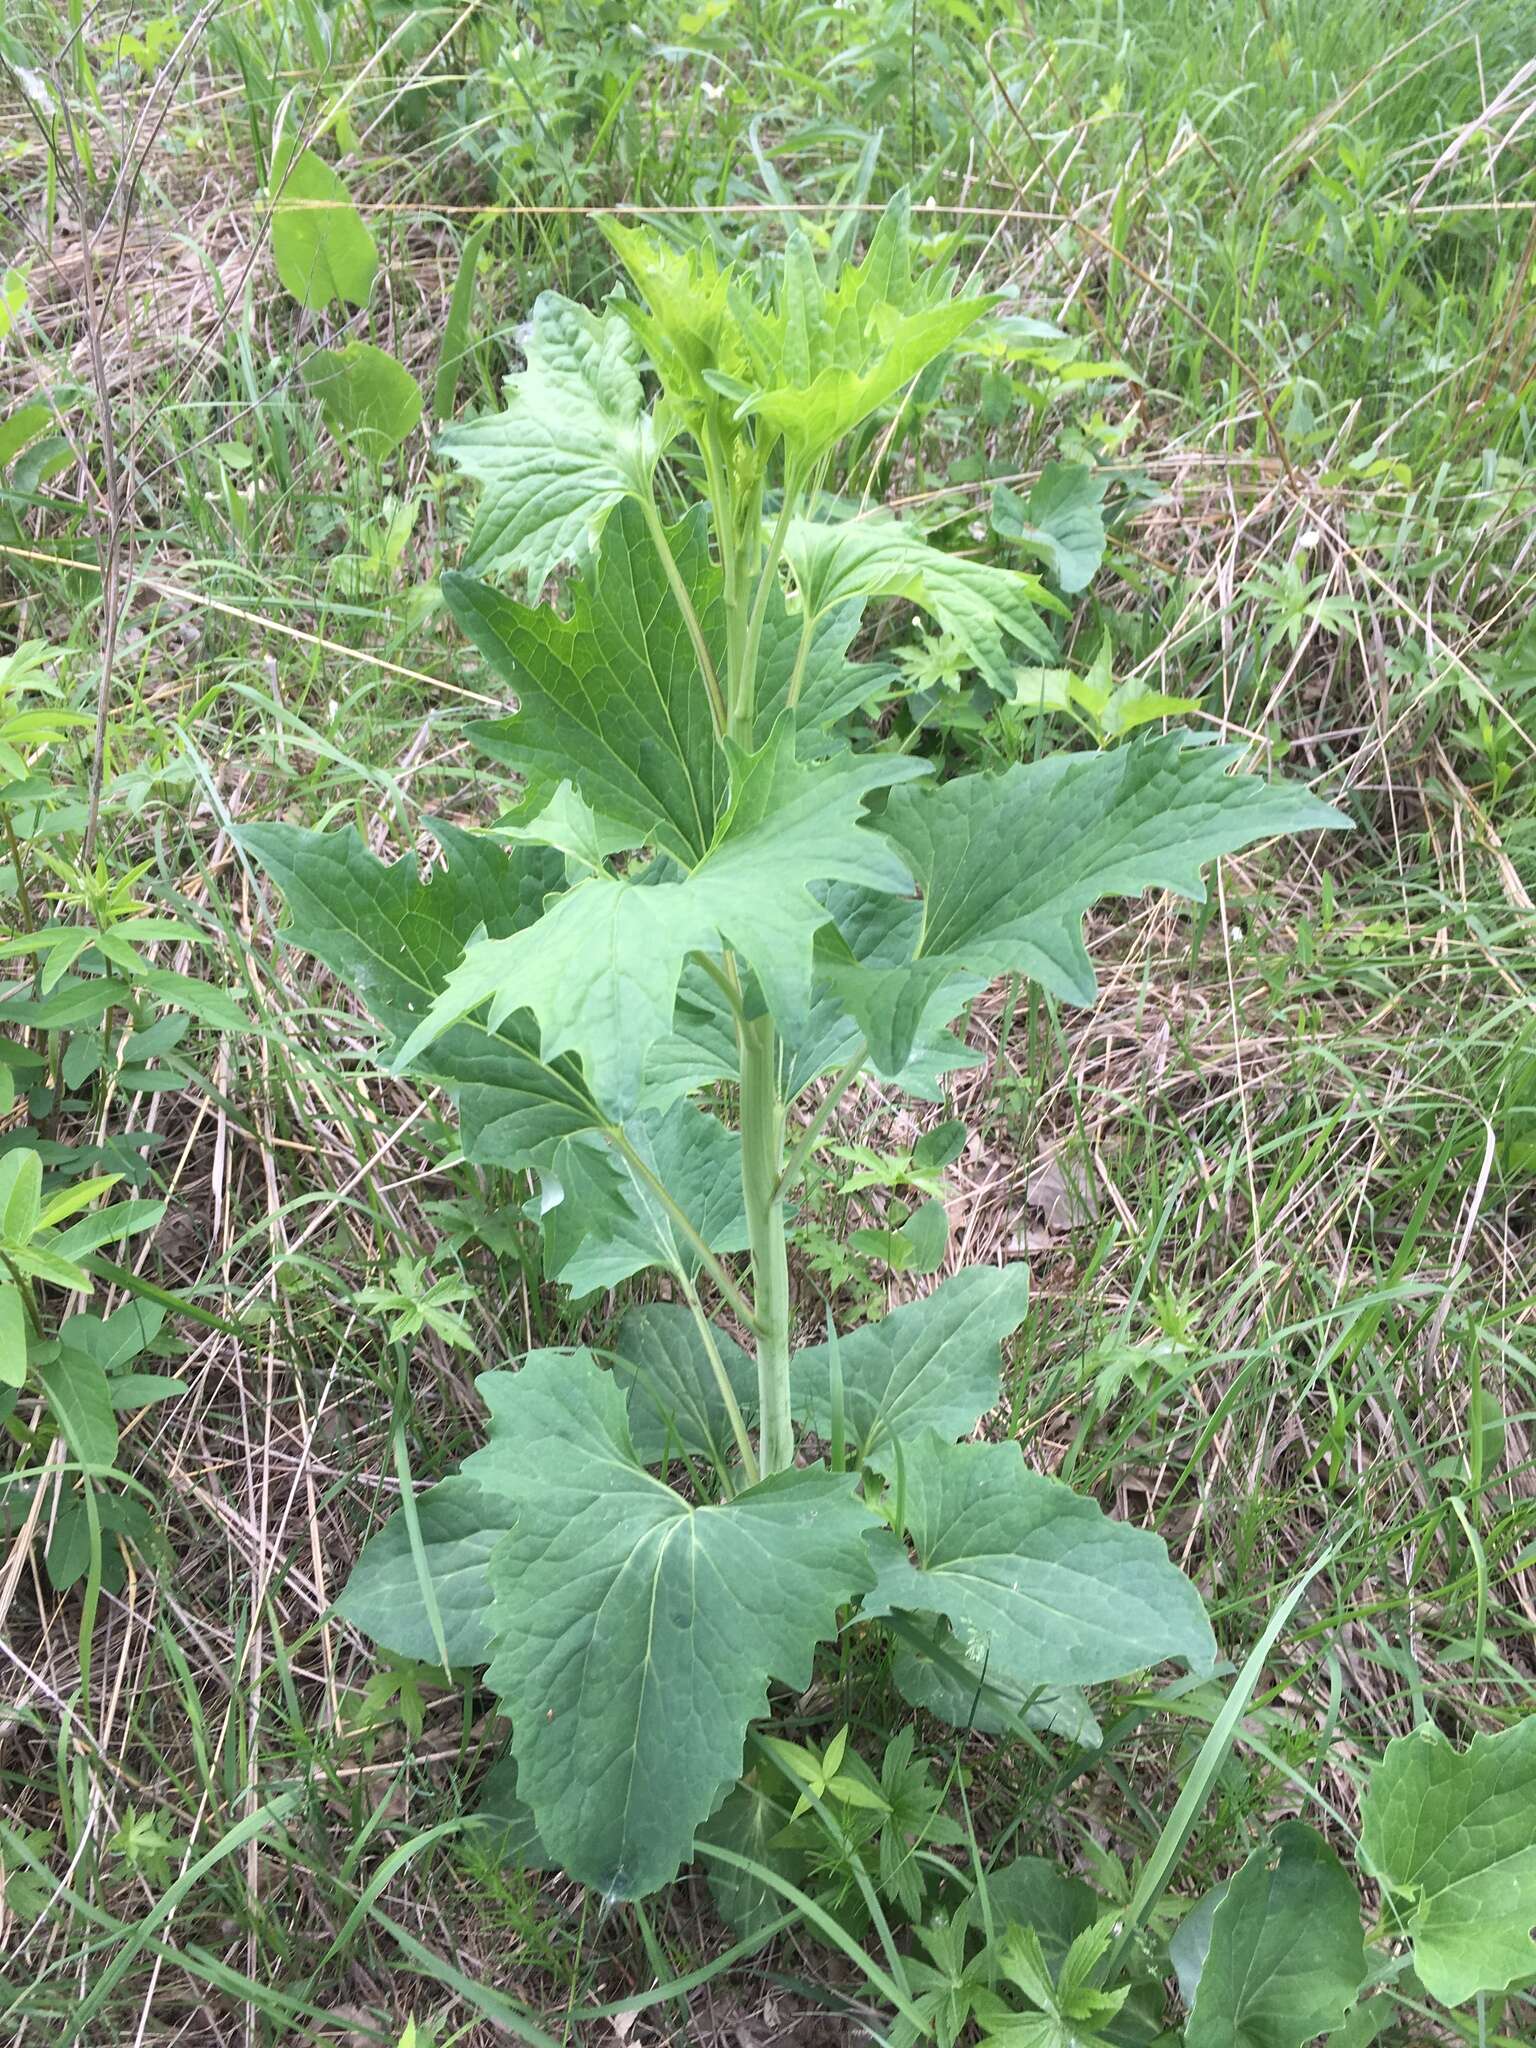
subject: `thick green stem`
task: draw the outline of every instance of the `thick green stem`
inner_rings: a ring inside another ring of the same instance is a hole
[[[740,1028],[742,1175],[753,1275],[759,1398],[759,1463],[765,1478],[793,1463],[794,1443],[789,1403],[790,1305],[783,1204],[778,1191],[782,1169],[783,1109],[778,1090],[778,1045],[771,1018],[763,1014]]]

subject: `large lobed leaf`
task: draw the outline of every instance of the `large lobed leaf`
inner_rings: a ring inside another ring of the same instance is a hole
[[[241,841],[283,891],[289,914],[287,940],[320,959],[356,992],[394,1045],[406,1037],[430,1008],[476,933],[505,937],[536,922],[549,892],[563,884],[564,860],[550,847],[523,843],[509,849],[488,838],[437,825],[449,862],[423,879],[411,857],[386,866],[350,830],[322,833],[274,824],[247,829]],[[546,1268],[578,1293],[613,1285],[654,1263],[691,1274],[699,1263],[697,1251],[635,1167],[613,1155],[601,1141],[613,1125],[590,1096],[573,1061],[541,1058],[536,1024],[526,1011],[515,1011],[494,1027],[469,1019],[436,1039],[414,1071],[447,1087],[458,1104],[465,1155],[480,1165],[536,1168],[544,1178]],[[738,1139],[715,1116],[679,1101],[675,1088],[624,1125],[625,1143],[666,1186],[714,1251],[737,1250],[743,1244]]]
[[[594,876],[555,900],[538,923],[511,936],[474,943],[398,1056],[401,1066],[416,1060],[437,1037],[486,1002],[491,1029],[525,1007],[538,1018],[543,1057],[576,1054],[596,1098],[622,1116],[639,1105],[650,1048],[672,1031],[680,976],[687,956],[733,947],[751,968],[776,1019],[793,1032],[809,1018],[815,935],[830,915],[812,885],[837,880],[873,890],[898,891],[910,886],[906,868],[886,838],[864,824],[862,806],[867,794],[926,773],[926,764],[891,755],[842,755],[816,764],[798,761],[793,721],[784,717],[763,749],[749,756],[731,753],[733,798],[706,857],[680,878]]]
[[[450,573],[442,577],[443,594],[457,622],[497,673],[518,695],[515,716],[475,727],[476,738],[535,785],[570,779],[593,810],[615,819],[689,867],[704,857],[727,794],[727,763],[715,739],[708,697],[683,617],[638,509],[621,506],[603,534],[594,574],[577,583],[568,620],[547,607],[525,606],[467,575]],[[723,640],[721,578],[710,557],[702,508],[672,530],[670,540],[679,573],[709,641]]]
[[[624,1388],[585,1354],[538,1353],[515,1375],[485,1375],[480,1386],[497,1401],[498,1427],[492,1442],[465,1462],[464,1476],[516,1503],[517,1525],[491,1556],[492,1629],[501,1644],[487,1676],[512,1717],[519,1789],[551,1854],[571,1874],[611,1898],[639,1897],[668,1881],[690,1852],[694,1836],[740,1770],[747,1725],[766,1710],[770,1676],[801,1688],[810,1682],[814,1644],[835,1633],[837,1609],[871,1582],[863,1535],[875,1520],[847,1477],[819,1468],[786,1471],[721,1505],[695,1507],[644,1469],[629,1432]]]
[[[744,1250],[747,1240],[741,1180],[739,1135],[710,1113],[680,1102],[661,1112],[643,1113],[624,1124],[625,1153],[586,1136],[568,1139],[558,1148],[545,1181],[545,1200],[559,1196],[542,1216],[546,1273],[579,1296],[614,1286],[653,1264],[690,1277],[701,1263],[697,1245],[678,1225],[673,1209],[679,1208],[713,1253]],[[671,1207],[656,1193],[658,1182],[670,1197]]]
[[[547,893],[563,884],[565,862],[554,849],[537,845],[512,848],[441,825],[435,828],[449,859],[424,880],[413,856],[387,865],[372,854],[352,828],[329,833],[276,824],[244,829],[239,840],[283,893],[290,919],[284,937],[321,961],[357,994],[393,1046],[405,1039],[428,1012],[476,932],[505,937],[538,919]],[[466,1152],[481,1163],[509,1166],[548,1165],[561,1141],[604,1124],[572,1061],[545,1063],[530,1018],[511,1016],[496,1031],[473,1021],[434,1040],[431,1059],[416,1070],[450,1088],[459,1102]]]
[[[629,1387],[628,1418],[636,1453],[648,1464],[681,1454],[701,1454],[722,1470],[732,1461],[734,1442],[729,1413],[702,1331],[691,1312],[676,1304],[651,1303],[626,1310],[613,1341],[615,1376]],[[750,1420],[755,1412],[758,1392],[755,1363],[726,1332],[715,1327],[709,1335],[741,1415]]]
[[[505,410],[447,428],[437,445],[484,489],[463,567],[478,576],[520,572],[534,598],[558,566],[583,557],[613,508],[626,498],[646,496],[663,441],[647,409],[635,341],[625,321],[613,314],[597,316],[571,301],[548,291],[538,297],[523,344],[527,367],[505,379]]]
[[[1198,1592],[1171,1562],[1160,1538],[1105,1517],[1094,1502],[1027,1468],[1017,1444],[947,1443],[930,1429],[905,1442],[889,1461],[912,1550],[890,1532],[872,1543],[879,1577],[862,1610],[869,1617],[900,1611],[940,1614],[950,1622],[969,1656],[995,1656],[1010,1677],[1039,1686],[1076,1686],[1111,1679],[1175,1656],[1208,1670],[1216,1647]]]
[[[887,927],[880,965],[846,964],[836,980],[869,1037],[872,1058],[882,1071],[900,1071],[927,998],[947,980],[967,973],[989,978],[1012,972],[1028,975],[1064,1001],[1090,1003],[1097,987],[1081,929],[1085,911],[1103,897],[1163,888],[1203,901],[1202,866],[1272,835],[1345,826],[1348,819],[1298,785],[1230,773],[1239,749],[1193,744],[1183,732],[1108,750],[1057,755],[995,775],[963,775],[926,791],[894,791],[881,825],[909,862],[921,890],[921,904],[873,906]],[[906,964],[889,966],[899,926],[905,934]]]
[[[420,1555],[419,1562],[405,1514],[397,1513],[364,1546],[335,1608],[391,1654],[431,1664],[441,1654],[421,1581],[429,1585],[451,1665],[482,1665],[491,1657],[490,1594],[486,1574],[489,1556],[515,1520],[515,1502],[461,1475],[445,1479],[415,1501]]]
[[[1536,1973],[1536,1773],[1536,1715],[1496,1734],[1477,1734],[1461,1753],[1432,1725],[1393,1741],[1371,1776],[1363,1809],[1362,1855],[1383,1883],[1409,1903],[1405,1918],[1418,1975],[1431,1995],[1454,2007],[1482,1992],[1497,1992]]]

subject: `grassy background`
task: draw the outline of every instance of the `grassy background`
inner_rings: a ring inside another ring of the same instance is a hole
[[[905,181],[977,275],[1129,371],[1110,382],[1051,381],[982,432],[971,382],[847,482],[976,545],[990,484],[1084,449],[1159,486],[1124,526],[1072,630],[1079,661],[1109,632],[1118,660],[1351,809],[1353,837],[1228,864],[1208,913],[1148,900],[1093,923],[1103,998],[1083,1014],[1000,988],[969,1019],[986,1064],[953,1092],[973,1131],[951,1198],[954,1262],[1028,1254],[1036,1301],[1013,1358],[1010,1421],[1037,1461],[1170,1538],[1239,1663],[1286,1585],[1322,1557],[1177,1880],[1187,1896],[1229,1871],[1276,1813],[1301,1812],[1350,1843],[1363,1764],[1426,1713],[1457,1734],[1529,1711],[1536,1692],[1531,1339],[1532,891],[1535,887],[1536,42],[1525,0],[1343,7],[1334,0],[765,4],[186,5],[151,44],[148,12],[12,1],[0,42],[1,263],[29,263],[30,303],[0,348],[0,417],[41,398],[65,445],[0,550],[0,646],[47,637],[74,702],[110,707],[103,861],[202,926],[209,944],[165,961],[237,992],[261,1031],[189,1036],[153,1092],[99,1090],[83,1127],[149,1137],[147,1185],[172,1207],[137,1263],[243,1333],[182,1327],[189,1394],[136,1420],[123,1459],[164,1522],[164,1560],[138,1556],[91,1614],[41,1573],[52,1499],[38,1495],[0,1566],[0,1804],[37,1859],[8,1884],[0,2011],[8,2042],[394,2043],[411,2016],[440,2043],[527,2036],[585,2043],[862,2039],[854,1977],[802,1928],[736,1959],[696,1879],[642,1911],[488,1868],[448,1824],[500,1736],[483,1700],[388,1675],[326,1606],[405,1473],[434,1476],[476,1441],[472,1372],[611,1317],[542,1292],[515,1190],[462,1165],[443,1109],[374,1074],[350,1006],[276,942],[277,908],[230,838],[242,821],[356,822],[379,851],[420,844],[422,815],[485,818],[497,794],[463,729],[494,692],[440,615],[431,579],[467,531],[467,505],[419,430],[384,471],[337,453],[298,377],[308,351],[352,334],[393,349],[431,389],[467,240],[483,226],[458,406],[490,402],[539,289],[599,298],[615,280],[589,210],[624,199],[707,225],[745,253],[775,244],[789,207],[826,230]],[[1045,1762],[977,1740],[958,1745],[980,1834],[1056,1852],[1113,1894],[1155,1840],[1216,1699],[1118,1689],[1104,1759],[1066,1785]],[[278,290],[267,247],[266,153],[279,118],[342,161],[383,256],[370,306],[345,322],[302,312]],[[356,1298],[405,1249],[474,1284],[474,1356],[425,1339],[406,1356]],[[878,1737],[892,1707],[857,1659],[801,1715]],[[1521,1999],[1451,2026],[1401,2012],[1394,2040],[1528,2040],[1536,2008]],[[866,1086],[839,1117],[838,1136],[890,1152],[912,1141],[912,1110]],[[830,1164],[806,1227],[806,1270],[860,1208]],[[839,1275],[853,1309],[887,1298],[879,1268]],[[873,625],[886,647],[912,637],[897,612]]]

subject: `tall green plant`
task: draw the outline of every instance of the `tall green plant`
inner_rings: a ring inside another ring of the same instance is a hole
[[[474,835],[439,825],[444,863],[423,881],[413,860],[386,868],[351,834],[259,827],[245,841],[288,898],[291,935],[362,993],[388,1042],[391,1067],[455,1095],[469,1158],[536,1177],[549,1273],[580,1293],[659,1266],[675,1298],[628,1311],[609,1351],[542,1351],[479,1382],[490,1416],[486,1444],[370,1541],[339,1605],[390,1651],[487,1671],[512,1723],[518,1790],[547,1855],[610,1897],[639,1897],[670,1879],[739,1775],[748,1725],[769,1711],[769,1681],[806,1686],[816,1645],[847,1625],[891,1629],[1017,1700],[1052,1699],[1173,1657],[1207,1668],[1216,1647],[1200,1599],[1159,1542],[1027,1467],[1018,1444],[964,1441],[1000,1397],[1001,1347],[1026,1310],[1024,1267],[973,1268],[843,1341],[796,1349],[786,1221],[817,1133],[863,1071],[926,1096],[965,1054],[947,1026],[992,977],[1017,973],[1076,1003],[1094,995],[1082,915],[1100,897],[1162,886],[1198,899],[1204,862],[1269,836],[1342,822],[1306,790],[1233,773],[1233,752],[1179,734],[936,783],[928,767],[849,719],[882,685],[847,653],[870,599],[898,595],[931,612],[989,674],[1057,654],[1043,614],[1058,604],[1036,578],[945,556],[899,519],[825,517],[823,492],[840,444],[983,322],[992,306],[917,257],[901,201],[883,217],[861,262],[824,271],[796,236],[769,284],[614,221],[607,230],[636,290],[597,315],[551,294],[540,299],[502,412],[451,428],[441,445],[483,489],[463,571],[442,578],[449,610],[519,701],[479,736],[523,780],[523,798],[504,827]],[[568,614],[540,601],[550,576],[575,564]],[[669,525],[662,504],[680,490],[692,505]]]

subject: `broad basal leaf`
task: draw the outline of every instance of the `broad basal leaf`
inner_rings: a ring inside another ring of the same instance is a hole
[[[1049,463],[1024,500],[1003,485],[995,487],[991,521],[996,532],[1021,545],[1044,562],[1063,591],[1072,595],[1086,588],[1103,559],[1106,538],[1102,506],[1110,481],[1084,464]]]
[[[1061,608],[1036,578],[955,557],[932,546],[906,524],[882,512],[872,517],[833,524],[797,519],[790,524],[783,549],[802,605],[814,620],[834,606],[875,597],[903,598],[930,613],[944,630],[960,642],[987,680],[1004,695],[1011,690],[1012,663],[1007,646],[1012,640],[1041,659],[1055,661],[1058,650],[1038,615],[1041,607]]]
[[[1064,1000],[1087,1004],[1097,988],[1082,934],[1083,913],[1100,898],[1164,887],[1198,901],[1205,897],[1201,869],[1207,861],[1274,835],[1346,825],[1348,820],[1302,787],[1229,772],[1238,749],[1191,745],[1188,734],[1178,733],[1110,750],[1056,755],[994,775],[957,776],[929,793],[894,792],[881,826],[906,854],[924,901],[905,910],[913,966],[846,972],[838,982],[868,1034],[873,1059],[883,1072],[901,1067],[921,997],[947,977],[967,971],[989,979],[1012,971],[1027,975]]]
[[[1363,1809],[1362,1854],[1382,1882],[1403,1898],[1416,1971],[1431,1995],[1453,2007],[1536,1974],[1536,1946],[1530,1937],[1536,1922],[1536,1715],[1494,1735],[1478,1734],[1461,1753],[1433,1726],[1393,1741],[1371,1776]]]
[[[639,1102],[649,1050],[672,1029],[679,979],[686,956],[734,947],[755,973],[771,1010],[791,1031],[809,1015],[814,936],[829,915],[811,885],[840,880],[879,890],[909,887],[907,872],[882,836],[862,823],[862,802],[867,793],[925,773],[925,765],[904,757],[847,755],[811,765],[797,761],[794,725],[786,717],[763,749],[748,758],[732,752],[734,795],[706,858],[679,879],[593,877],[554,901],[540,922],[509,938],[475,943],[399,1056],[401,1066],[415,1060],[441,1032],[486,1002],[492,1029],[523,1007],[539,1018],[544,1059],[576,1053],[596,1099],[627,1116]]]
[[[284,936],[319,959],[358,995],[393,1043],[403,1039],[429,1010],[472,935],[509,935],[537,918],[547,893],[564,885],[564,858],[554,848],[522,845],[509,851],[491,840],[439,826],[449,863],[423,881],[414,857],[388,865],[376,859],[352,829],[323,833],[283,825],[248,827],[240,840],[284,895],[290,919]],[[451,1088],[459,1104],[465,1150],[477,1162],[511,1167],[548,1162],[562,1139],[603,1122],[571,1061],[547,1065],[540,1057],[531,1019],[512,1017],[496,1032],[471,1022],[435,1040],[422,1072]]]
[[[701,1455],[722,1469],[735,1457],[735,1440],[728,1410],[706,1342],[691,1311],[677,1304],[653,1303],[626,1310],[613,1340],[613,1375],[628,1388],[628,1422],[636,1453],[648,1464],[684,1453]],[[743,1417],[750,1420],[757,1407],[756,1364],[727,1333],[716,1326],[711,1331],[716,1354]]]
[[[694,1506],[644,1469],[629,1434],[625,1388],[587,1355],[539,1354],[499,1387],[504,1429],[464,1465],[465,1475],[515,1501],[518,1523],[492,1560],[493,1626],[501,1645],[488,1675],[512,1719],[520,1790],[552,1855],[574,1876],[613,1898],[639,1897],[668,1881],[690,1852],[693,1837],[741,1766],[746,1726],[766,1710],[769,1677],[803,1688],[810,1680],[814,1645],[835,1631],[837,1608],[871,1581],[863,1539],[874,1517],[855,1496],[853,1479],[821,1469],[790,1469],[720,1505]]]
[[[584,555],[612,509],[627,497],[646,495],[662,447],[655,424],[647,412],[634,339],[625,321],[610,313],[601,317],[552,292],[538,297],[523,345],[527,368],[506,378],[504,411],[446,428],[437,445],[484,489],[463,567],[479,577],[520,571],[534,598],[557,566]]]
[[[398,1511],[365,1545],[335,1608],[390,1654],[436,1664],[440,1655],[423,1584],[424,1577],[436,1604],[450,1664],[483,1665],[493,1652],[489,1624],[490,1591],[485,1574],[490,1554],[515,1520],[516,1504],[508,1496],[460,1475],[444,1480],[417,1498],[415,1508],[422,1551],[419,1570],[405,1514]]]
[[[272,252],[283,288],[303,306],[319,311],[338,299],[359,307],[366,304],[378,266],[378,251],[341,178],[321,157],[307,150],[293,158],[290,148],[280,148],[273,162]]]
[[[1358,1893],[1335,1853],[1314,1829],[1292,1820],[1276,1827],[1268,1847],[1254,1852],[1223,1891],[1210,1920],[1209,1939],[1184,2036],[1187,2048],[1297,2048],[1342,2023],[1367,1974]]]
[[[862,1610],[868,1618],[899,1610],[945,1615],[970,1656],[995,1652],[1008,1672],[1044,1686],[1082,1685],[1127,1674],[1174,1656],[1204,1670],[1214,1660],[1215,1644],[1197,1591],[1171,1563],[1160,1538],[1105,1517],[1095,1503],[1026,1468],[1017,1444],[951,1444],[930,1429],[902,1443],[899,1483],[906,1528],[915,1556],[891,1533],[872,1543],[879,1577]]]
[[[593,809],[636,831],[634,844],[654,843],[689,867],[707,852],[727,796],[727,765],[715,738],[708,696],[687,628],[638,508],[624,505],[605,528],[593,572],[576,583],[569,620],[547,607],[525,606],[466,575],[450,573],[441,578],[444,596],[455,619],[519,701],[513,718],[476,724],[473,735],[496,757],[538,785],[570,780]],[[672,530],[669,541],[707,640],[724,646],[720,574],[710,560],[706,522],[700,509]]]
[[[1018,1327],[1028,1308],[1028,1271],[1023,1262],[1003,1267],[968,1267],[950,1277],[928,1295],[837,1339],[845,1438],[863,1460],[891,1472],[894,1446],[927,1427],[950,1439],[964,1434],[1000,1399],[1001,1341]],[[807,1426],[825,1439],[831,1430],[831,1352],[823,1343],[797,1352],[791,1360],[791,1411]]]

